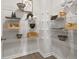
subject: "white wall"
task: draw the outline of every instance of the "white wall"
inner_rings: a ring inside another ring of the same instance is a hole
[[[40,52],[42,52],[44,54],[48,55],[48,53],[53,52],[55,52],[58,58],[59,55],[61,57],[59,58],[65,59],[66,58],[69,51],[69,48],[65,48],[67,47],[69,46],[65,44],[68,44],[68,42],[62,42],[58,40],[57,36],[55,37],[53,37],[53,39],[49,37],[52,36],[48,34],[50,34],[50,30],[48,28],[49,26],[47,24],[48,21],[50,21],[50,16],[52,15],[56,15],[59,11],[61,8],[60,4],[64,2],[64,0],[33,0],[33,10],[34,16],[38,17],[37,18],[36,20],[37,22],[37,26],[40,27],[38,28],[39,30],[39,32],[42,33],[41,36],[42,38],[39,39],[39,44]],[[2,12],[1,18],[2,16],[2,25],[3,23],[4,21],[5,23],[5,16],[11,16],[11,12],[17,9],[17,7],[16,3],[21,2],[21,0],[2,0],[2,7],[1,12],[2,10],[1,14]],[[56,35],[59,33],[56,32],[54,32],[56,33],[52,32],[53,34],[51,35]],[[39,23],[44,22],[41,24]],[[60,23],[56,25],[58,25],[61,23],[59,22]],[[43,29],[39,29],[40,28],[41,28]],[[65,47],[63,46],[67,46]]]
[[[56,32],[52,31],[52,34],[53,36],[56,35],[56,37],[48,38],[48,35],[50,37],[49,33],[50,29],[48,29],[49,26],[47,26],[50,25],[49,23],[48,24],[48,25],[46,24],[48,23],[46,22],[52,22],[50,20],[50,16],[53,15],[57,15],[58,13],[61,9],[62,8],[61,5],[64,1],[65,0],[33,0],[33,12],[36,17],[37,15],[37,20],[36,20],[38,23],[38,27],[42,29],[38,29],[41,31],[39,31],[41,38],[40,40],[39,38],[39,43],[40,51],[45,57],[51,53],[52,50],[53,55],[57,56],[58,58],[59,59],[67,59],[67,58],[69,54],[70,48],[68,48],[69,46],[69,40],[65,42],[63,42],[59,41],[57,37],[58,33],[59,32]],[[62,21],[54,21],[57,23],[55,27],[58,25],[59,28],[62,24],[60,24],[64,22]],[[73,20],[76,21],[76,19]],[[69,15],[70,17],[70,14]],[[66,22],[66,19],[65,20]],[[62,43],[59,43],[60,42]]]
[[[10,18],[12,11],[14,12],[15,11],[17,14],[16,14],[17,17],[20,17],[20,18],[25,15],[26,16],[26,14],[16,9],[18,9],[16,4],[22,1],[21,0],[3,0],[1,1],[2,2],[2,5],[1,6],[3,7],[1,8],[1,18],[2,20],[1,21],[2,21],[2,33],[4,38],[5,37],[7,40],[3,41],[3,47],[2,48],[5,48],[3,49],[4,52],[2,53],[4,54],[3,57],[8,57],[9,56],[15,55],[20,53],[20,54],[23,54],[24,55],[25,54],[33,53],[36,52],[38,48],[37,40],[28,40],[26,39],[27,38],[27,35],[26,34],[28,33],[25,31],[22,30],[20,33],[22,32],[22,34],[24,34],[26,36],[19,40],[16,38],[16,34],[19,33],[19,31],[13,30],[13,31],[7,30],[7,29],[3,28],[3,25],[7,20],[12,20],[12,19],[6,19],[5,16],[9,16]],[[27,29],[27,26],[24,27],[24,25],[26,25],[26,24],[24,24],[25,22],[26,17],[25,18],[21,19],[23,22],[21,22],[22,24],[21,26],[23,26],[22,29],[25,29],[25,30]],[[16,52],[15,50],[19,50]],[[16,19],[13,19],[13,20],[16,20]],[[17,45],[15,46],[15,45]],[[18,48],[20,48],[18,49]],[[16,11],[17,11],[17,12]],[[26,29],[25,28],[26,28]],[[21,30],[21,29],[20,29]],[[28,41],[28,42],[27,42]],[[19,43],[18,42],[19,42]]]

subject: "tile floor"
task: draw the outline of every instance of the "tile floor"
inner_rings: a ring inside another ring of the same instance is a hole
[[[58,59],[56,57],[52,56],[45,58],[40,55],[40,53],[36,52],[38,53],[35,53],[24,56],[16,58],[14,59]]]

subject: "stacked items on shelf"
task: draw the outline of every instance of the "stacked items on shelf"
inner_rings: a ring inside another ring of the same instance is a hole
[[[12,23],[8,23],[7,26],[8,29],[17,29],[17,31],[20,27],[19,23],[17,22],[10,22]]]
[[[18,30],[20,26],[19,23],[18,19],[19,20],[21,19],[16,17],[16,13],[14,12],[13,11],[11,17],[6,17],[8,16],[4,17],[10,20],[7,21],[11,21],[7,23],[6,26],[7,28],[13,30],[14,29]],[[12,19],[13,19],[13,20],[12,21]]]

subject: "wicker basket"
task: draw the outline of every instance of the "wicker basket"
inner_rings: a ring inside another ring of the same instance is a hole
[[[36,32],[28,32],[27,35],[28,38],[37,38],[38,37],[38,33]]]

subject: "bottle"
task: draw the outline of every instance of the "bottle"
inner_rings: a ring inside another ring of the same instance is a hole
[[[13,18],[14,13],[12,11],[11,17]]]
[[[16,13],[14,11],[13,17],[16,18]]]

